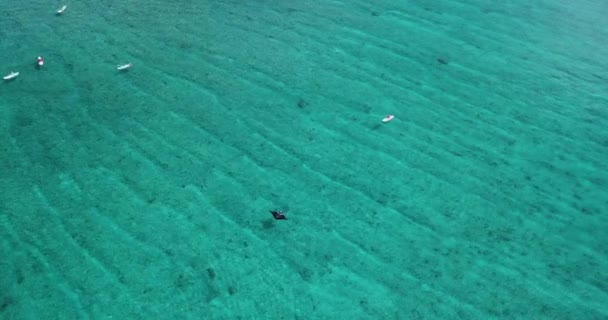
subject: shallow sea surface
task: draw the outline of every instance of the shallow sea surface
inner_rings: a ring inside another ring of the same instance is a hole
[[[601,0],[419,1],[270,1],[73,1],[61,16],[54,15],[61,2],[36,0],[0,1],[0,73],[21,72],[16,79],[0,84],[0,319],[560,319],[585,320],[608,319],[608,4]],[[283,210],[289,220],[274,221],[268,210]],[[127,72],[117,72],[117,64],[134,63]],[[35,68],[36,56],[43,55],[44,67]],[[387,113],[396,115],[390,123],[380,122]]]

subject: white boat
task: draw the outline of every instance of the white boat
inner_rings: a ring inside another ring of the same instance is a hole
[[[11,72],[11,73],[3,77],[4,80],[10,80],[17,77],[19,74],[19,72]]]
[[[117,66],[117,70],[125,70],[131,67],[132,65],[132,63],[127,63],[129,64],[119,65]]]
[[[60,15],[66,10],[67,6],[68,5],[65,5],[63,6],[59,9],[57,10],[57,14]]]

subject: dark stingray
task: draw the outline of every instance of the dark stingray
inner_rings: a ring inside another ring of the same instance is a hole
[[[270,211],[270,212],[273,216],[275,220],[287,220],[287,218],[283,213],[282,211]]]

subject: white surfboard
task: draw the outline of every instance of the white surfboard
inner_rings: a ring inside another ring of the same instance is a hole
[[[57,14],[60,15],[66,10],[67,6],[68,5],[65,5],[63,6],[59,9],[57,10]]]
[[[117,70],[125,70],[131,67],[132,65],[132,63],[127,63],[129,64],[119,65],[117,66]]]
[[[382,122],[386,123],[394,119],[395,116],[390,114],[388,115],[382,119]]]
[[[4,80],[9,80],[14,78],[18,76],[19,74],[19,72],[11,72],[11,73],[3,77]]]

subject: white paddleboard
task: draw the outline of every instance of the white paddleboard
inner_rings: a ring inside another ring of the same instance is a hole
[[[395,116],[390,114],[388,115],[382,119],[382,122],[386,123],[394,119]]]
[[[61,15],[59,14],[61,14],[66,10],[67,6],[68,5],[65,5],[63,6],[59,9],[57,10],[57,14]]]
[[[117,70],[125,70],[131,67],[132,65],[132,63],[130,63],[123,65],[119,65],[117,66]]]
[[[11,72],[11,73],[3,77],[4,80],[9,80],[15,78],[19,75],[19,72]]]

